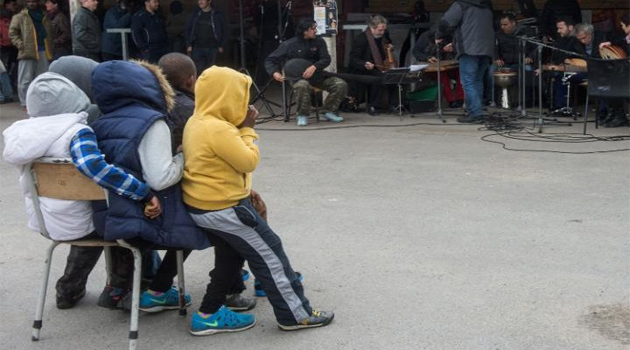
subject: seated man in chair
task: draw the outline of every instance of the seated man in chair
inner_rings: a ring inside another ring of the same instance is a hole
[[[302,78],[292,84],[297,104],[297,126],[304,126],[308,125],[308,118],[310,114],[311,98],[311,92],[314,86],[330,93],[323,104],[324,119],[334,122],[340,122],[344,119],[338,115],[339,107],[347,93],[348,85],[344,80],[329,75],[324,69],[330,64],[331,60],[325,43],[322,38],[316,36],[317,26],[313,20],[309,19],[300,22],[297,28],[296,36],[284,42],[271,54],[267,58],[265,62],[265,69],[277,82],[284,82],[285,78],[281,68],[288,59],[301,58],[312,62],[311,66],[304,71]]]

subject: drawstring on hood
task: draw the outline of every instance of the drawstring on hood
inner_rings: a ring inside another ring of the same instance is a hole
[[[196,103],[193,117],[200,119],[215,118],[226,121],[235,126],[239,126],[244,121],[248,109],[252,79],[248,76],[226,67],[212,66],[204,71],[198,79],[195,88]]]

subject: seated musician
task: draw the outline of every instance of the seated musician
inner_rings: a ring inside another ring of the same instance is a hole
[[[495,35],[495,41],[494,60],[491,66],[485,82],[486,89],[490,89],[486,95],[489,98],[495,92],[491,90],[493,85],[494,73],[498,70],[505,70],[514,71],[520,73],[519,62],[521,51],[521,42],[517,37],[526,35],[522,28],[517,27],[517,21],[514,14],[508,12],[502,14],[500,18],[500,29]],[[533,71],[532,63],[535,52],[535,47],[528,43],[525,48],[525,58],[524,63],[526,72]],[[531,91],[532,87],[532,78],[531,73],[527,73],[527,89],[526,98],[530,99],[532,95]]]
[[[331,59],[324,41],[321,37],[316,37],[317,25],[312,19],[305,19],[300,22],[296,29],[296,36],[284,42],[273,52],[267,58],[265,62],[265,69],[277,82],[282,82],[286,79],[282,71],[282,66],[288,59],[299,58],[309,60],[313,64],[305,70],[300,80],[292,83],[293,91],[297,105],[297,126],[307,126],[311,108],[311,94],[313,86],[329,92],[322,108],[324,118],[333,122],[340,122],[344,119],[338,115],[340,105],[347,93],[348,87],[345,81],[337,77],[332,76],[323,70],[330,64]]]
[[[386,30],[388,22],[383,16],[376,14],[371,17],[368,21],[368,28],[354,39],[350,53],[349,64],[349,69],[350,73],[363,75],[380,76],[384,74],[383,72],[390,68],[387,64],[387,49],[392,43]],[[373,116],[378,114],[378,109],[383,92],[387,90],[389,93],[389,102],[390,110],[395,108],[398,102],[394,92],[393,86],[389,86],[380,84],[369,84],[368,113]],[[360,100],[362,96],[363,86],[356,84],[353,88],[353,96]]]
[[[608,127],[614,127],[627,126],[629,123],[623,108],[624,100],[626,104],[628,99],[618,98],[611,98],[606,100],[607,107],[606,114],[600,113],[600,119],[599,124]],[[626,57],[630,56],[630,13],[626,12],[621,16],[620,21],[621,33],[615,33],[610,41],[604,42],[599,45],[600,49],[604,47],[613,45],[619,48],[625,52]]]
[[[440,81],[443,93],[448,103],[450,108],[460,108],[463,104],[464,94],[460,80],[458,69],[452,69],[441,72],[440,77]],[[438,47],[435,43],[435,27],[420,35],[414,46],[412,53],[415,58],[419,61],[433,63],[437,62],[437,54]],[[440,60],[455,60],[454,49],[451,38],[447,37],[443,43],[445,45],[440,52]],[[426,76],[433,78],[437,78],[437,73],[427,73]],[[451,89],[451,80],[455,80],[456,84],[455,89]]]
[[[583,59],[587,57],[600,58],[599,49],[599,44],[603,41],[595,36],[594,29],[591,24],[582,23],[575,25],[574,34],[577,44],[570,38],[567,44],[569,49],[576,54],[565,54],[563,62],[565,65],[560,67],[565,73],[573,71],[577,73],[572,76],[568,79],[572,84],[584,81],[587,77],[586,72],[579,67],[575,67],[576,61],[573,59]],[[568,92],[568,85],[565,85],[562,80],[556,77],[554,84],[554,105],[556,109],[566,106],[566,96]],[[599,109],[597,113],[602,113]]]

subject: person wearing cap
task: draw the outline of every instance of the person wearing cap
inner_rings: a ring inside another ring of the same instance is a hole
[[[304,126],[308,125],[308,118],[310,114],[311,100],[311,93],[314,87],[327,91],[328,95],[323,105],[324,118],[332,122],[342,122],[343,118],[338,115],[339,106],[347,94],[348,84],[340,78],[335,77],[323,70],[332,62],[325,43],[321,37],[317,37],[317,25],[312,19],[306,19],[299,23],[296,32],[296,36],[284,42],[273,52],[267,58],[265,62],[265,69],[277,82],[285,82],[285,76],[282,71],[282,65],[288,60],[296,58],[306,59],[312,63],[302,74],[302,78],[292,83],[293,91],[297,104],[297,126]]]

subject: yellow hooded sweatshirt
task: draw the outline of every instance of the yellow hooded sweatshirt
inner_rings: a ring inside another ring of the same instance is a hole
[[[202,73],[195,86],[195,112],[186,124],[183,135],[183,148],[185,163],[182,185],[184,202],[188,205],[201,210],[219,210],[237,205],[240,200],[249,196],[251,187],[251,173],[255,170],[259,160],[259,149],[253,142],[259,138],[252,127],[237,128],[244,120],[248,110],[249,92],[252,81],[250,77],[229,68],[213,66]]]

